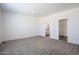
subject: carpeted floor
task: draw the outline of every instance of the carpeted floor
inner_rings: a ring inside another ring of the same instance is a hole
[[[35,36],[37,37],[33,37],[22,39],[16,40],[8,41],[5,43],[0,45],[0,54],[3,55],[79,55],[79,46],[77,45],[72,44],[68,43],[65,41],[61,40],[57,40],[46,38],[39,36]]]

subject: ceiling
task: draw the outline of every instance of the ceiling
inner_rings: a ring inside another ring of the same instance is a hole
[[[15,13],[20,13],[25,14],[29,16],[34,16],[38,17],[47,16],[48,15],[57,13],[65,11],[71,9],[79,7],[79,4],[77,3],[5,3],[7,4],[2,4],[2,6],[3,10],[17,12]]]

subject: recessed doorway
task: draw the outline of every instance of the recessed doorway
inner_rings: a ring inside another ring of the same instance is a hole
[[[46,33],[45,36],[49,38],[50,36],[50,25],[48,24],[46,24],[46,30],[45,28]]]
[[[62,40],[67,42],[67,36],[68,38],[67,31],[67,19],[62,19],[60,20],[59,21],[59,40]]]

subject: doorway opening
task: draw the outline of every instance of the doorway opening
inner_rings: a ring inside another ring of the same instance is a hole
[[[63,41],[67,42],[67,35],[68,37],[67,32],[67,19],[63,19],[59,20],[59,40],[63,40]]]
[[[49,38],[50,38],[50,25],[48,24],[46,24],[46,30],[45,28],[46,33],[45,36]]]

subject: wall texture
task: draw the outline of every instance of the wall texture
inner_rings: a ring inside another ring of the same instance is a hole
[[[50,23],[50,38],[57,39],[58,41],[59,37],[59,20],[67,18],[68,22],[67,21],[68,25],[68,30],[67,28],[68,32],[67,30],[68,36],[68,42],[76,44],[79,44],[79,26],[78,28],[79,22],[79,8],[75,8],[75,9],[70,10],[59,13],[51,15],[44,17],[40,18],[40,28],[39,32],[40,30],[40,35],[45,36],[45,23],[46,21]]]
[[[1,42],[2,37],[1,39],[2,36],[1,29],[2,29],[1,26],[1,8],[0,11],[0,44]]]
[[[25,38],[33,36],[37,36],[38,34],[38,22],[36,17],[27,16],[22,14],[19,14],[11,12],[3,12],[3,41],[12,40],[21,38]]]

